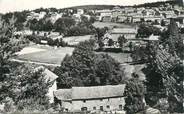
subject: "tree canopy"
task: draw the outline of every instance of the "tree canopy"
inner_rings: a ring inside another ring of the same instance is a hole
[[[111,57],[109,55],[99,54],[95,54],[94,50],[93,52],[94,45],[94,41],[92,40],[88,41],[82,42],[74,49],[73,53],[71,56],[67,55],[62,62],[60,67],[58,67],[55,69],[55,73],[59,76],[58,81],[58,87],[61,88],[69,88],[73,86],[94,86],[110,84],[118,84],[123,82],[124,80],[123,70],[122,72],[120,69],[120,64]]]

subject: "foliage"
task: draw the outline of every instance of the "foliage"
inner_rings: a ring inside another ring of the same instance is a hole
[[[93,22],[93,20],[89,19],[88,21],[88,18],[84,16],[81,16],[81,21],[74,26],[73,26],[69,29],[67,31],[65,35],[68,36],[76,36],[85,35],[94,34],[95,32],[95,30],[92,24]]]
[[[168,29],[168,37],[163,37],[162,35],[161,43],[158,47],[158,45],[152,45],[149,49],[151,53],[147,54],[149,55],[149,59],[148,68],[146,68],[147,72],[149,72],[147,76],[147,87],[149,92],[147,96],[149,102],[151,98],[150,96],[154,96],[155,95],[157,102],[163,95],[167,98],[169,105],[169,109],[167,109],[171,112],[178,112],[180,113],[184,111],[182,106],[183,100],[182,102],[183,93],[182,88],[183,90],[183,78],[184,70],[183,72],[184,65],[183,67],[182,61],[183,59],[181,55],[183,52],[180,46],[183,46],[177,26],[173,20],[172,19]],[[158,82],[154,84],[153,82]],[[160,93],[159,94],[159,95],[156,94]]]
[[[140,80],[139,82],[138,75],[134,73],[132,74],[133,78],[131,79],[126,83],[125,90],[124,95],[125,93],[125,104],[124,108],[127,112],[127,114],[132,114],[136,113],[140,111],[143,111],[145,108],[145,104],[143,100],[144,99],[145,89],[143,84]]]
[[[16,51],[17,52],[19,51],[26,45],[26,41],[22,38],[24,37],[16,37],[13,35],[14,29],[14,19],[12,19],[8,22],[11,24],[8,24],[4,22],[3,23],[0,30],[0,102],[6,97],[10,95],[11,91],[12,84],[14,81],[10,80],[16,78],[12,76],[10,68],[10,58],[14,56]]]
[[[71,18],[67,17],[62,17],[64,18],[60,18],[57,20],[56,21],[54,24],[54,27],[55,31],[60,32],[60,31],[64,33],[68,32],[66,31],[68,30],[73,26],[76,24],[75,20]]]
[[[7,23],[11,23],[8,21],[12,18],[16,19],[14,20],[15,22],[14,23],[14,27],[18,30],[22,30],[24,26],[24,24],[26,21],[26,19],[28,15],[28,11],[21,11],[23,12],[19,12],[7,13],[2,16],[2,19]]]
[[[73,26],[75,27],[70,27],[72,28],[68,30],[66,35],[64,36],[74,36],[87,35],[95,33],[95,31],[93,29],[85,27],[77,26]]]
[[[160,35],[161,33],[160,29],[151,25],[147,24],[143,24],[145,23],[141,24],[140,23],[137,35],[138,39],[139,37],[143,38],[148,37],[152,34],[156,35]]]
[[[20,65],[16,70],[17,70],[16,75],[18,75],[17,80],[18,86],[17,84],[16,93],[15,100],[14,100],[16,105],[17,105],[18,110],[26,109],[29,110],[35,110],[35,109],[39,110],[43,110],[47,108],[48,108],[49,104],[49,99],[46,95],[48,92],[49,87],[51,86],[51,83],[48,79],[47,81],[46,77],[44,73],[43,74],[44,68],[35,68],[31,66],[24,65]]]
[[[127,41],[124,36],[123,34],[123,36],[119,36],[118,39],[119,46],[122,48],[124,44],[124,43],[128,42]]]
[[[34,106],[34,103],[44,107],[47,106],[48,102],[48,98],[46,96],[47,90],[48,92],[49,83],[46,82],[45,79],[44,75],[42,74],[42,70],[34,71],[32,67],[30,67],[18,64],[10,60],[15,54],[15,52],[17,52],[21,50],[25,45],[26,41],[22,39],[24,38],[20,36],[15,37],[13,33],[14,33],[14,19],[12,19],[8,22],[11,24],[3,23],[0,30],[0,102],[4,102],[8,101],[5,99],[9,98],[13,100],[13,104],[11,101],[11,104],[7,104],[7,108],[10,107],[15,103],[20,109],[20,107],[24,108],[25,107]],[[35,104],[35,108],[39,107]]]
[[[74,53],[70,56],[67,55],[62,62],[60,67],[58,67],[55,69],[55,73],[59,76],[58,81],[58,87],[61,88],[69,88],[73,86],[93,86],[111,84],[117,84],[122,82],[123,80],[123,73],[120,69],[119,63],[117,62],[111,57],[107,55],[98,55],[93,52],[94,45],[94,41],[92,40],[89,41],[81,42],[75,49],[73,52]]]
[[[45,18],[41,19],[38,21],[38,20],[34,18],[34,19],[28,21],[26,26],[28,26],[31,30],[36,31],[51,31],[54,27],[54,26],[50,20],[46,20]]]

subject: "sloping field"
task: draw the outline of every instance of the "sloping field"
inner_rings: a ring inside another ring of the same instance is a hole
[[[132,60],[130,56],[130,54],[126,53],[119,53],[105,52],[95,52],[98,54],[108,54],[109,55],[120,63],[122,64],[127,62],[131,62]]]
[[[119,23],[107,22],[96,22],[92,25],[98,28],[108,27],[111,28],[115,26],[119,28],[120,26],[120,28],[123,27],[133,27],[130,25],[123,24]]]
[[[26,61],[37,62],[42,63],[55,64],[60,65],[61,62],[65,56],[67,54],[71,55],[74,49],[75,48],[66,47],[62,47],[54,49],[55,48],[50,47],[50,49],[46,49],[43,51],[36,52],[19,55],[20,56],[16,57],[16,59]],[[41,48],[37,47],[38,50]],[[48,46],[47,48],[49,48]],[[36,49],[35,47],[34,49]]]
[[[45,49],[41,49],[32,47],[27,47],[21,50],[21,51],[16,53],[16,54],[21,55],[33,53],[38,52],[45,51]]]

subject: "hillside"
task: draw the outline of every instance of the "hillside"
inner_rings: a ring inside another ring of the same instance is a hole
[[[157,7],[161,5],[166,5],[164,4],[168,3],[173,5],[177,3],[177,2],[173,0],[168,0],[170,1],[163,1],[150,3],[141,4],[133,6],[133,7],[137,8],[142,7]]]
[[[92,10],[97,9],[98,10],[107,9],[111,9],[117,5],[83,5],[81,6],[77,6],[65,8],[66,9],[81,9]],[[125,6],[118,6],[122,8]]]

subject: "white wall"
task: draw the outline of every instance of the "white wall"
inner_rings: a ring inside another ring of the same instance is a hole
[[[101,105],[102,107],[103,105],[103,109],[104,111],[113,110],[119,110],[119,105],[122,105],[122,109],[124,106],[125,102],[123,97],[118,97],[120,98],[112,98],[100,100],[86,100],[86,102],[80,101],[72,101],[72,107],[73,107],[72,111],[77,111],[81,110],[82,107],[87,107],[87,110],[93,110],[93,107],[96,107],[97,110],[99,110]],[[107,105],[111,106],[110,107],[110,109],[107,109]]]
[[[49,101],[50,103],[54,103],[54,96],[53,92],[57,90],[57,85],[55,80],[53,84],[49,89],[47,95],[49,97]]]

